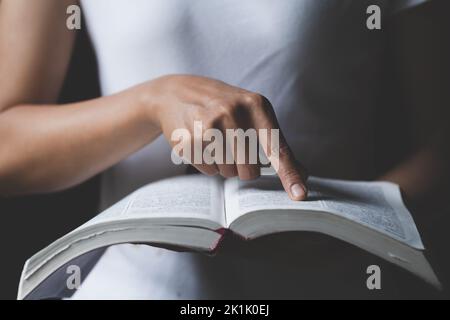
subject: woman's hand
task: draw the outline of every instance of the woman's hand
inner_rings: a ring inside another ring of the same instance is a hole
[[[261,95],[215,80],[203,77],[184,75],[172,75],[159,78],[149,82],[146,88],[146,105],[151,105],[151,119],[155,121],[173,147],[180,141],[172,141],[172,133],[178,129],[186,129],[190,132],[192,150],[195,145],[201,146],[201,155],[207,145],[203,142],[195,144],[194,123],[198,121],[202,124],[202,134],[208,129],[219,129],[224,139],[224,144],[232,142],[226,141],[226,129],[241,129],[245,131],[252,128],[258,130],[266,128],[269,134],[271,129],[280,129],[272,106],[269,101]],[[277,172],[285,189],[292,200],[303,200],[306,196],[305,178],[306,174],[302,166],[297,163],[280,130],[279,135],[279,148],[278,157],[273,151],[270,139],[266,143],[260,142],[267,157],[273,164],[277,161]],[[191,161],[192,155],[186,157],[198,170],[205,174],[211,175],[220,174],[225,177],[239,176],[240,179],[246,180],[258,177],[260,172],[259,164],[249,163],[249,145],[245,143],[245,151],[236,149],[243,146],[235,143],[235,148],[232,154],[233,164],[225,158],[212,164],[207,164],[203,161],[199,163]],[[245,162],[237,161],[239,152],[245,152]],[[225,156],[226,146],[223,153]]]
[[[216,128],[220,130],[239,128],[271,129],[278,128],[277,120],[269,102],[259,95],[210,79],[191,76],[165,76],[112,95],[90,100],[61,105],[56,103],[70,59],[75,37],[73,32],[61,27],[66,21],[66,7],[74,2],[70,0],[27,1],[1,0],[0,19],[0,146],[0,196],[58,191],[75,185],[107,169],[150,143],[163,132],[169,140],[174,129],[184,128],[192,132],[195,119],[202,122],[205,128]],[[280,133],[279,177],[292,199],[300,200],[305,197],[303,180],[304,174],[297,166],[293,156]],[[244,164],[195,165],[204,173],[213,174],[217,172],[227,177],[237,175],[244,179],[254,178],[259,174],[258,165],[248,165],[244,160]],[[25,13],[27,24],[22,22]]]

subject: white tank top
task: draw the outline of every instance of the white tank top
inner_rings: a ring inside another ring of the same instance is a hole
[[[292,149],[313,175],[365,179],[373,177],[373,146],[374,124],[371,120],[379,97],[385,33],[366,28],[367,6],[374,4],[380,6],[383,20],[388,16],[394,5],[414,4],[422,1],[352,0],[188,0],[82,0],[82,8],[98,59],[102,94],[108,95],[160,76],[177,73],[201,75],[213,78],[263,94],[272,102],[282,128]],[[143,255],[123,248],[110,249],[89,276],[91,293],[105,285],[105,281],[96,284],[95,279],[113,277],[113,261],[127,274],[127,260],[131,277],[126,280],[135,289],[121,292],[138,292],[139,282],[131,274],[141,274],[136,269],[138,265],[152,274],[145,286],[144,297],[175,297],[174,288],[168,283],[182,283],[194,291],[198,279],[173,278],[172,275],[185,273],[176,268],[187,264],[183,255],[146,247],[140,249]],[[107,171],[103,176],[102,189],[102,207],[110,205],[143,184],[165,177],[184,172],[185,168],[171,164],[169,147],[162,137],[158,140]]]

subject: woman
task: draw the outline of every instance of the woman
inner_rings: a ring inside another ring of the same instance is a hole
[[[74,0],[43,0],[30,2],[23,0],[0,0],[0,137],[0,192],[5,195],[55,191],[75,185],[104,170],[102,181],[102,208],[107,207],[143,184],[183,172],[186,168],[170,163],[170,144],[166,140],[177,127],[192,130],[193,120],[201,120],[220,130],[228,128],[282,128],[284,138],[281,142],[279,177],[292,200],[302,200],[306,197],[305,172],[296,162],[296,158],[306,166],[311,174],[348,179],[374,179],[381,176],[397,183],[412,197],[424,191],[415,183],[410,167],[400,165],[392,172],[376,172],[373,153],[375,125],[373,118],[381,88],[385,35],[380,31],[368,31],[366,24],[368,5],[379,5],[384,18],[400,7],[416,4],[421,1],[322,1],[318,0],[266,1],[211,1],[83,0],[81,4],[98,59],[103,98],[60,106],[54,104],[66,72],[75,33],[65,28],[66,9]],[[268,286],[255,286],[254,268],[259,262],[255,257],[233,257],[210,259],[187,253],[176,253],[151,247],[123,245],[109,248],[76,295],[84,297],[194,298],[216,296],[254,296],[255,290],[268,290]],[[259,167],[252,165],[196,165],[202,173],[250,179],[258,177]],[[299,261],[285,258],[271,263],[273,270],[298,274]],[[239,290],[217,280],[220,276],[226,279],[238,277]],[[117,281],[118,273],[124,278]]]

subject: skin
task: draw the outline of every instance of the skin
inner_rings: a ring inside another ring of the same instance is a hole
[[[256,93],[246,91],[212,79],[187,75],[171,75],[152,80],[114,95],[93,100],[59,106],[54,104],[66,72],[74,40],[74,34],[65,28],[66,8],[75,1],[47,0],[34,1],[22,0],[3,0],[0,5],[0,122],[0,136],[5,137],[0,145],[0,194],[6,195],[56,191],[75,185],[104,170],[153,141],[163,132],[167,138],[175,128],[185,128],[191,131],[194,120],[200,121],[220,130],[237,127],[279,129],[274,111],[268,100]],[[292,200],[302,200],[306,197],[305,176],[302,167],[298,165],[283,137],[280,142],[280,161],[278,174],[285,189]],[[242,179],[253,179],[259,175],[258,165],[195,165],[201,172],[211,175],[219,173],[225,177],[238,176]],[[248,116],[243,124],[239,115],[245,111]]]
[[[258,94],[241,89],[213,79],[188,75],[170,75],[152,80],[114,95],[77,103],[62,105],[55,105],[68,65],[75,34],[65,28],[66,7],[77,2],[72,0],[0,0],[0,195],[9,195],[51,192],[71,187],[110,167],[151,142],[162,133],[169,139],[174,129],[185,128],[192,132],[194,120],[199,120],[206,124],[206,128],[216,128],[223,131],[228,128],[280,128],[269,100]],[[436,177],[442,174],[441,166],[432,166],[442,160],[441,148],[423,148],[380,178],[400,184],[405,193],[411,197],[419,198],[435,187]],[[305,186],[306,174],[304,168],[297,163],[281,133],[279,176],[286,191],[292,200],[303,200],[308,192]],[[253,179],[259,175],[259,167],[255,165],[195,165],[204,174],[220,174],[225,177],[238,176],[242,179]],[[411,64],[418,63],[412,59]]]
[[[405,105],[409,107],[410,115],[404,117],[412,119],[409,125],[413,133],[415,148],[404,160],[382,175],[379,179],[393,182],[399,184],[410,205],[429,205],[435,201],[439,202],[446,198],[448,193],[450,172],[450,150],[448,142],[450,138],[450,129],[448,125],[450,94],[448,87],[450,80],[450,73],[449,46],[442,43],[448,40],[448,27],[447,9],[443,3],[438,1],[428,3],[406,11],[398,16],[391,24],[395,46],[391,57],[395,60],[396,72],[399,76],[398,90],[404,93],[403,97]]]

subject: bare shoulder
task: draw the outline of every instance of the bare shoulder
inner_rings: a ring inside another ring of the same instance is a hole
[[[66,25],[67,13],[67,7],[78,2],[73,0],[0,0],[0,93],[0,111],[14,104],[38,102],[54,102],[58,96],[60,88],[64,79],[75,36],[75,31],[69,30]]]

